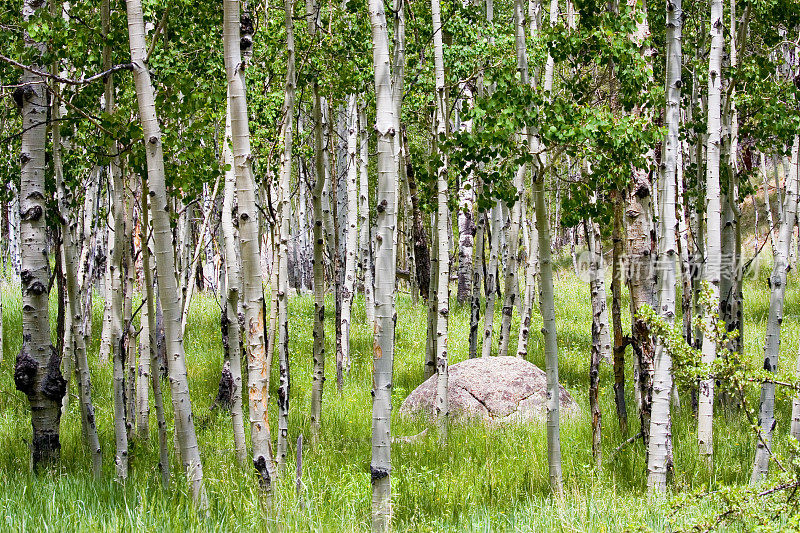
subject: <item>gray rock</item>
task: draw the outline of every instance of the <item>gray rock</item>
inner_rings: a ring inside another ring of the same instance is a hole
[[[491,423],[519,422],[533,420],[545,421],[546,417],[546,400],[547,396],[545,372],[531,363],[516,357],[507,356],[469,359],[449,367],[449,406],[452,420],[478,419]],[[435,374],[418,387],[405,399],[400,408],[401,416],[425,416],[431,419],[435,416],[435,405],[437,377]],[[564,387],[560,386],[560,411],[568,416],[578,411],[578,407]]]

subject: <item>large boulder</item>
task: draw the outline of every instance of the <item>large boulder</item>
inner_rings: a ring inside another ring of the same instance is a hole
[[[531,363],[516,357],[507,356],[468,359],[449,367],[449,406],[452,419],[479,419],[489,423],[546,420],[546,373]],[[408,416],[422,416],[434,419],[437,378],[435,374],[414,390],[404,401],[400,408],[400,414]],[[577,410],[577,405],[566,390],[560,385],[559,399],[562,412],[568,415]]]

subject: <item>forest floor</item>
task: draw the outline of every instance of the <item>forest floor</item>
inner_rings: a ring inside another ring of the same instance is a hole
[[[251,470],[235,467],[230,419],[227,413],[210,409],[216,395],[222,360],[218,302],[211,294],[200,295],[193,301],[185,342],[193,406],[211,507],[208,520],[193,511],[178,467],[172,465],[174,489],[166,492],[159,483],[156,424],[152,413],[149,442],[134,441],[131,452],[131,476],[125,484],[114,481],[111,364],[97,361],[103,302],[96,297],[90,361],[93,367],[93,393],[104,457],[104,481],[94,482],[82,437],[78,404],[73,398],[62,421],[62,462],[58,470],[36,476],[29,471],[30,414],[26,399],[13,386],[13,363],[21,342],[21,309],[19,288],[3,284],[4,360],[0,369],[0,530],[235,530],[362,531],[370,529],[371,333],[360,299],[354,308],[352,341],[353,367],[340,394],[336,391],[331,300],[326,307],[327,377],[323,407],[323,429],[318,444],[304,446],[302,507],[295,492],[294,444],[285,476],[277,481],[272,508],[264,508]],[[453,426],[447,447],[441,447],[433,431],[418,441],[393,445],[393,482],[395,526],[398,531],[619,531],[649,528],[660,531],[686,528],[711,508],[695,500],[692,509],[675,514],[668,502],[649,502],[645,491],[646,467],[641,439],[612,456],[612,451],[623,442],[613,403],[611,364],[602,365],[603,468],[593,467],[587,390],[591,319],[588,286],[568,271],[560,271],[556,283],[560,379],[582,408],[580,415],[562,420],[561,435],[565,489],[564,498],[554,500],[549,491],[545,425],[535,424],[488,429],[481,425]],[[696,452],[696,420],[685,392],[673,417],[675,471],[672,495],[748,482],[756,440],[741,413],[718,411],[715,422],[715,468],[709,476]],[[426,308],[422,303],[413,307],[407,294],[398,294],[393,432],[394,436],[417,435],[425,425],[396,416],[400,403],[423,379]],[[290,444],[302,433],[310,443],[309,416],[313,299],[306,295],[290,299],[291,400]],[[746,354],[760,359],[768,309],[767,268],[762,266],[757,276],[746,279]],[[781,373],[791,375],[798,348],[800,293],[796,277],[789,280],[781,343]],[[469,308],[454,306],[450,324],[450,358],[455,363],[467,357]],[[776,446],[785,447],[792,398],[778,394]],[[536,313],[532,329],[531,361],[544,369],[540,317]],[[639,431],[628,368],[627,397],[632,435]],[[272,381],[273,394],[278,382],[275,370]]]

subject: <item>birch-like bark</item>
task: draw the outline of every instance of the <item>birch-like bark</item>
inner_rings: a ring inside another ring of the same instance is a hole
[[[284,0],[287,46],[287,71],[285,85],[284,118],[283,123],[283,153],[281,161],[280,188],[279,230],[278,308],[278,340],[279,376],[278,400],[279,416],[278,420],[279,428],[276,453],[279,472],[284,472],[288,450],[288,419],[290,384],[289,365],[289,339],[288,298],[289,294],[288,275],[288,249],[289,229],[291,218],[290,184],[292,165],[293,120],[295,100],[295,87],[296,81],[295,62],[294,26],[292,18],[294,7],[294,0]]]
[[[723,19],[723,0],[712,0],[711,5],[711,20],[710,29],[711,45],[709,59],[706,167],[706,257],[703,278],[709,285],[712,297],[711,310],[719,307],[722,258],[721,229],[720,152],[722,141],[721,105],[722,75],[722,56],[724,52]],[[713,417],[714,379],[708,378],[700,381],[698,404],[698,440],[699,454],[710,466],[713,453]],[[716,357],[717,347],[714,338],[704,334],[702,345],[702,364],[712,364]],[[703,319],[707,327],[712,327],[716,321],[713,313],[705,312]]]
[[[540,287],[540,306],[543,323],[542,329],[544,340],[547,387],[547,399],[546,404],[547,416],[548,467],[551,487],[556,494],[563,493],[563,482],[561,462],[559,405],[558,356],[553,281],[553,271],[551,255],[550,230],[546,206],[543,177],[534,172],[533,190],[534,206],[539,243]]]
[[[66,389],[66,382],[62,376],[60,357],[51,344],[49,316],[49,267],[46,229],[45,162],[48,109],[47,86],[43,77],[26,70],[22,74],[19,88],[22,104],[22,126],[20,160],[21,171],[19,240],[21,253],[22,321],[23,345],[17,357],[14,374],[16,388],[26,394],[31,408],[32,434],[32,462],[35,470],[59,460],[60,454],[59,424],[61,403]],[[22,7],[22,19],[27,22],[38,10],[46,8],[46,3],[35,0],[24,0]],[[46,49],[46,45],[34,41],[25,33],[25,46],[40,60]]]
[[[361,266],[364,286],[365,311],[368,324],[374,323],[375,315],[374,288],[374,270],[371,235],[371,223],[369,205],[369,184],[368,175],[369,139],[367,127],[366,111],[363,105],[360,105],[358,117],[360,142],[359,155],[359,242]]]
[[[449,218],[448,197],[447,154],[440,151],[447,135],[447,114],[441,14],[440,0],[431,0],[431,11],[434,49],[435,95],[436,105],[435,126],[436,144],[441,162],[436,171],[437,179],[437,241],[438,269],[436,323],[436,364],[437,382],[435,407],[440,438],[444,442],[447,437],[449,406],[448,383],[449,379],[448,362],[449,277],[450,278],[448,222]]]
[[[589,279],[592,309],[592,344],[589,371],[589,399],[592,422],[592,452],[596,465],[600,467],[602,460],[601,440],[602,422],[602,415],[599,402],[600,376],[600,361],[609,359],[612,351],[610,338],[605,286],[605,268],[602,249],[602,237],[599,224],[591,220],[585,220],[584,227],[590,255],[589,274]]]
[[[790,435],[800,442],[800,393],[793,399],[792,406],[792,410],[790,428]],[[800,350],[799,348],[796,365],[796,377],[800,378]]]
[[[526,263],[525,288],[517,348],[517,357],[527,359],[534,299],[535,291],[535,282],[538,271],[538,234],[534,224],[527,217],[523,217],[524,228],[528,230],[526,232],[527,252]]]
[[[800,137],[795,136],[792,148],[791,162],[787,174],[786,189],[779,230],[773,269],[769,280],[770,294],[770,302],[765,339],[763,368],[769,372],[776,373],[780,346],[780,333],[783,316],[784,299],[788,271],[790,267],[788,258],[797,217],[798,201],[798,147],[800,143]],[[759,435],[757,440],[755,458],[750,483],[754,485],[760,483],[767,473],[770,459],[773,433],[776,424],[775,415],[775,383],[763,382],[761,389],[759,420]]]
[[[484,317],[484,328],[482,346],[482,357],[487,357],[491,355],[492,349],[492,341],[494,318],[494,310],[497,293],[497,277],[499,257],[500,239],[500,235],[502,231],[502,208],[498,202],[493,207],[490,229],[491,234],[489,255],[490,254],[489,262],[486,274],[486,299]]]
[[[237,463],[241,466],[245,466],[247,449],[244,423],[242,387],[243,383],[241,363],[241,330],[238,315],[241,280],[239,258],[237,253],[236,230],[234,223],[234,207],[236,192],[236,177],[233,156],[230,146],[230,114],[226,112],[226,131],[223,149],[223,157],[226,165],[223,202],[221,216],[221,226],[223,238],[225,265],[225,287],[226,291],[224,320],[227,331],[229,360],[232,385],[231,398],[231,412],[234,441],[234,447]]]
[[[267,365],[267,356],[264,332],[264,301],[260,263],[258,213],[255,200],[256,190],[252,169],[246,95],[244,81],[244,67],[240,47],[240,0],[225,0],[223,37],[225,66],[228,84],[228,105],[231,122],[232,142],[237,188],[242,284],[242,306],[244,310],[246,339],[245,346],[248,365],[248,383],[253,461],[262,488],[268,492],[273,478],[271,444],[268,410],[269,390],[268,386],[270,369]]]
[[[560,393],[558,375],[558,349],[555,311],[550,226],[544,187],[547,153],[543,152],[539,157],[541,167],[533,169],[532,186],[536,224],[539,240],[540,290],[540,307],[543,324],[544,349],[546,373],[547,399],[546,403],[547,417],[548,467],[551,488],[558,495],[563,494],[563,483],[560,438]],[[543,88],[548,98],[552,92],[554,60],[548,55],[544,76],[545,80]],[[558,14],[558,0],[552,0],[550,5],[549,22],[551,26],[555,25]]]
[[[347,168],[345,194],[347,207],[346,212],[346,226],[344,248],[344,268],[341,292],[341,311],[340,315],[341,331],[341,342],[339,346],[341,351],[336,357],[340,360],[344,372],[349,373],[351,365],[350,346],[351,312],[355,286],[355,270],[356,266],[358,201],[357,188],[359,166],[358,155],[358,140],[357,101],[355,93],[349,96],[347,115]]]
[[[322,400],[325,378],[325,274],[324,267],[325,241],[323,201],[326,174],[325,167],[325,145],[323,115],[323,102],[319,88],[318,80],[314,79],[312,83],[313,109],[312,108],[314,152],[314,168],[315,182],[311,191],[314,222],[313,227],[313,257],[312,261],[313,275],[314,305],[312,387],[311,394],[310,421],[312,436],[312,443],[317,444],[322,421]],[[309,0],[306,4],[308,31],[313,40],[317,35],[319,20],[319,7],[315,0]]]
[[[469,357],[474,358],[478,356],[478,334],[480,327],[481,295],[482,282],[485,265],[484,251],[486,218],[486,213],[478,213],[475,234],[474,256],[472,260],[472,277],[471,296],[470,301],[471,305],[469,343]]]
[[[162,306],[173,407],[180,451],[193,499],[198,508],[207,509],[208,502],[204,486],[202,467],[192,414],[183,344],[180,332],[180,305],[176,280],[173,275],[175,271],[169,208],[165,178],[163,151],[161,136],[155,105],[154,90],[146,63],[147,48],[141,0],[127,0],[126,5],[128,20],[128,32],[138,106],[146,152],[148,180],[152,187],[151,197],[152,203],[151,207],[157,268],[161,274],[158,281],[159,299]]]
[[[390,531],[392,522],[391,485],[391,397],[394,351],[395,315],[394,296],[396,269],[395,250],[398,162],[398,146],[399,122],[393,100],[392,78],[386,18],[383,1],[369,0],[368,8],[371,26],[376,103],[377,168],[378,180],[376,203],[377,214],[375,244],[375,313],[373,359],[372,457],[370,466],[372,490],[372,529],[377,532]]]
[[[673,324],[675,316],[676,287],[675,262],[677,257],[676,228],[676,183],[677,169],[682,159],[679,140],[682,51],[681,44],[682,12],[680,0],[671,0],[667,5],[667,76],[666,87],[667,97],[665,115],[667,131],[662,158],[662,170],[659,176],[658,199],[659,204],[658,275],[659,313],[668,324]],[[652,492],[666,492],[668,472],[672,469],[671,396],[673,388],[671,355],[665,346],[663,339],[659,338],[656,343],[649,447],[648,452],[648,489]]]
[[[127,354],[123,315],[124,311],[124,288],[123,256],[125,252],[125,217],[124,208],[125,198],[123,181],[118,158],[111,158],[109,169],[110,178],[109,185],[111,215],[113,219],[113,247],[109,262],[110,283],[107,295],[110,300],[110,343],[113,356],[113,398],[115,446],[115,467],[117,479],[126,480],[128,473],[128,434],[125,399],[126,395],[126,386],[124,362]],[[115,95],[113,75],[109,75],[105,80],[104,102],[106,112],[112,115],[115,111]],[[104,34],[108,35],[110,18],[109,3],[104,1],[101,8],[101,17]],[[111,67],[111,48],[106,44],[103,48],[103,61],[105,69]],[[113,143],[110,148],[115,151]]]
[[[162,478],[162,486],[167,489],[170,484],[170,475],[169,452],[166,419],[161,388],[161,377],[158,368],[158,360],[156,314],[156,296],[154,288],[153,271],[151,265],[151,258],[149,244],[150,239],[149,208],[149,191],[146,178],[142,177],[142,232],[147,236],[142,238],[142,262],[146,303],[146,315],[149,352],[143,357],[149,357],[151,373],[150,377],[153,391],[153,401],[156,415],[159,449],[159,466]]]
[[[76,364],[76,373],[83,434],[86,439],[89,453],[92,460],[92,470],[95,480],[102,476],[102,454],[95,419],[95,412],[91,396],[91,379],[84,337],[81,331],[83,320],[82,316],[83,310],[78,292],[77,271],[78,262],[72,227],[77,224],[70,212],[61,159],[61,143],[59,127],[52,127],[52,134],[54,178],[57,184],[60,208],[63,261],[70,329],[69,346],[65,345],[65,352]],[[59,105],[54,102],[51,111],[55,124],[59,124],[60,112]],[[2,335],[0,331],[0,343],[2,343]],[[3,324],[0,317],[0,330]]]

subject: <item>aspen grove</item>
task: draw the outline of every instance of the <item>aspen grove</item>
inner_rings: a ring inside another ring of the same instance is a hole
[[[71,530],[570,531],[800,531],[800,279],[800,0],[608,0],[350,0],[338,2],[0,0],[0,529]]]

